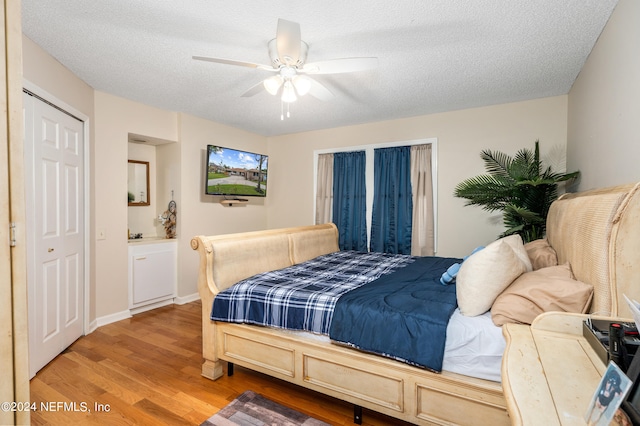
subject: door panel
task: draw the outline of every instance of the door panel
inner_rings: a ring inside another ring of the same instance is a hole
[[[81,232],[79,225],[81,211],[80,210],[81,206],[78,205],[79,201],[79,197],[75,196],[81,188],[80,175],[79,167],[67,165],[65,171],[65,183],[64,188],[66,195],[64,234],[68,237],[73,236],[78,236]]]
[[[83,301],[79,297],[82,292],[80,286],[82,282],[82,278],[80,275],[81,267],[78,254],[75,253],[65,258],[65,271],[67,278],[65,292],[67,296],[65,318],[65,327],[69,327],[76,323],[82,324],[81,313],[79,307],[82,306]],[[67,343],[72,343],[75,339]]]
[[[41,210],[35,212],[39,217],[42,224],[41,231],[41,237],[47,241],[56,238],[59,234],[58,226],[59,222],[58,211],[59,200],[58,183],[58,162],[45,159],[41,161],[41,167],[42,171],[39,186],[33,188],[37,202],[39,192]],[[40,151],[36,153],[42,155]]]
[[[60,330],[57,312],[58,301],[60,293],[60,273],[59,262],[56,260],[42,263],[42,276],[38,278],[43,282],[40,290],[42,295],[36,295],[37,307],[39,312],[42,312],[42,342],[49,342],[54,339],[59,338]],[[39,321],[34,325],[38,326]]]

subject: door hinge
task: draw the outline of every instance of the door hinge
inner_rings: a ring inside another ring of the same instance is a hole
[[[12,247],[16,246],[16,224],[15,222],[11,222],[10,225],[10,246]]]

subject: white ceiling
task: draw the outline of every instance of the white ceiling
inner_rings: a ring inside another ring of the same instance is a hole
[[[225,1],[199,0],[22,0],[24,33],[93,88],[166,110],[183,112],[267,136],[357,124],[565,94],[567,94],[618,0],[331,0],[327,1],[309,0],[286,1],[242,0]],[[280,99],[263,92],[251,97],[240,97],[246,90],[272,74],[262,70],[192,60],[193,55],[219,57],[269,65],[267,42],[275,36],[278,17],[300,23],[302,39],[309,44],[308,62],[347,57],[378,56],[380,65],[373,70],[350,74],[320,75],[314,77],[336,95],[333,100],[325,102],[306,96],[291,105],[291,118],[280,121]]]

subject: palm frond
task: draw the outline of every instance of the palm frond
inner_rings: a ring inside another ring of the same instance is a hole
[[[493,152],[490,150],[484,150],[480,153],[485,165],[485,169],[490,175],[498,177],[511,178],[510,171],[513,159],[509,156],[501,152]]]
[[[517,167],[519,179],[517,180],[535,180],[541,175],[542,164],[539,157],[539,152],[538,143],[536,140],[536,146],[534,151],[525,148],[518,151],[514,159],[514,167]]]
[[[562,173],[551,173],[549,176],[555,180],[557,182],[568,181],[579,178],[580,172],[578,171],[575,172],[569,173],[560,174]]]
[[[505,214],[505,220],[508,218],[513,220],[513,222],[528,224],[539,224],[544,223],[544,218],[541,217],[539,213],[518,206],[512,205],[507,205],[504,210]]]
[[[516,185],[526,185],[536,187],[534,186],[553,185],[557,183],[556,179],[539,177],[539,178],[535,179],[531,179],[523,180],[517,182]]]
[[[467,200],[466,205],[479,205],[489,211],[502,210],[504,206],[508,201],[512,185],[503,178],[487,175],[481,175],[466,180],[457,185],[454,191],[454,195],[459,198],[463,198]]]
[[[501,238],[511,235],[516,234],[521,234],[523,230],[524,226],[522,225],[516,225],[518,226],[511,227],[507,229],[502,233],[498,237]]]

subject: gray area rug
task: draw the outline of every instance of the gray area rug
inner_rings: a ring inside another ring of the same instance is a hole
[[[294,410],[276,403],[252,391],[246,391],[217,413],[201,424],[201,426],[262,426],[260,425],[295,426],[301,425],[308,426],[328,426],[328,423],[326,423]]]

